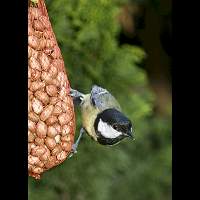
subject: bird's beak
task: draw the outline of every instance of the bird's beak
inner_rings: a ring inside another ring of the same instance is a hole
[[[132,132],[129,132],[124,135],[132,140],[136,140],[135,139]]]

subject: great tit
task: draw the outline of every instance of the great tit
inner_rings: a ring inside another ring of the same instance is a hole
[[[73,98],[74,106],[80,106],[81,110],[82,120],[82,127],[78,139],[72,147],[72,154],[77,152],[77,148],[81,138],[84,132],[85,132],[94,140],[99,143],[103,145],[114,145],[119,143],[123,139],[128,137],[134,140],[133,131],[133,126],[130,120],[122,113],[121,108],[119,104],[115,98],[107,90],[96,85],[94,85],[91,90],[90,94],[84,94],[76,90],[72,89],[70,90],[70,94]]]

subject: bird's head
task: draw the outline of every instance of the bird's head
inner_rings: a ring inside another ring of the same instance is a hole
[[[94,124],[95,131],[97,135],[97,139],[100,144],[105,145],[113,145],[119,143],[122,139],[127,138],[127,137],[132,139],[134,138],[133,133],[133,127],[131,121],[121,112],[113,108],[109,108],[111,109],[107,109],[98,114]]]

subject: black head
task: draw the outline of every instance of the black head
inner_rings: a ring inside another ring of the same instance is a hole
[[[107,109],[98,114],[96,119],[94,125],[95,130],[98,137],[98,139],[97,137],[99,143],[105,145],[111,145],[115,144],[119,142],[123,139],[127,137],[133,138],[132,131],[132,124],[131,122],[124,114],[117,110],[113,108],[111,109]]]

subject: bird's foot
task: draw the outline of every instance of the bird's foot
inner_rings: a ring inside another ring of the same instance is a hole
[[[81,105],[82,102],[84,97],[84,96],[85,95],[80,92],[71,88],[70,89],[70,95],[73,99],[74,105],[77,106]]]
[[[70,96],[74,98],[79,98],[77,97],[83,96],[81,95],[83,94],[78,91],[71,88],[70,89]]]
[[[77,152],[77,146],[78,145],[74,144],[72,146],[71,152],[69,156],[70,159],[74,154],[78,153]]]

